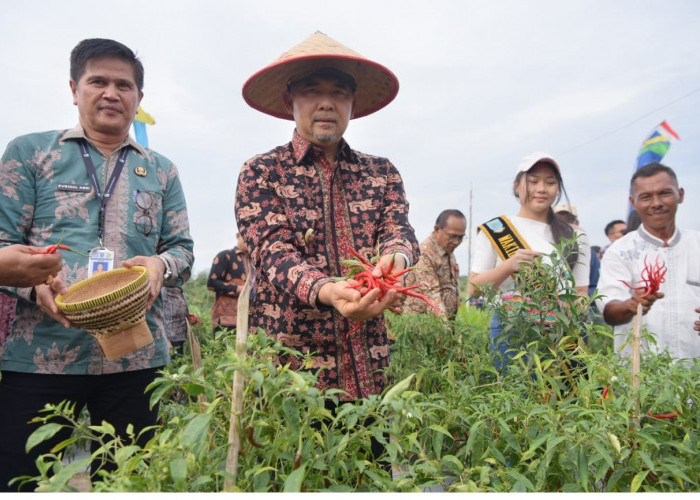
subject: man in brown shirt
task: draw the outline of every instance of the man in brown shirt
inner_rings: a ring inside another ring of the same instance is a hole
[[[466,232],[466,218],[459,210],[449,209],[443,211],[437,218],[433,232],[420,245],[420,256],[415,269],[408,274],[406,280],[406,286],[421,284],[421,292],[425,295],[438,307],[441,317],[451,320],[455,319],[459,304],[459,268],[453,251],[461,244]],[[403,311],[413,313],[425,313],[432,309],[424,301],[407,296],[404,304]]]

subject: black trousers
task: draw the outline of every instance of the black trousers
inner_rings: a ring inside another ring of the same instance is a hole
[[[28,437],[40,425],[27,423],[37,416],[46,403],[57,404],[65,399],[76,403],[76,417],[86,405],[93,425],[98,425],[104,420],[113,425],[118,435],[125,437],[128,424],[133,424],[136,435],[144,427],[155,425],[158,417],[158,407],[149,410],[149,395],[144,394],[145,388],[155,379],[158,368],[153,368],[105,375],[52,375],[3,371],[0,383],[0,491],[18,491],[18,485],[8,486],[8,482],[15,477],[23,475],[37,475],[35,461],[38,456],[49,452],[52,446],[68,438],[72,432],[70,428],[58,433],[55,437],[35,447],[27,453],[25,447]],[[34,491],[36,483],[28,483],[19,491]],[[152,431],[139,440],[141,446],[154,435]],[[102,467],[109,470],[116,468],[113,464]],[[93,463],[92,472],[96,471],[98,463]]]

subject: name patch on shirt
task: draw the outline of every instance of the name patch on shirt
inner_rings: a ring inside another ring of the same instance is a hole
[[[58,183],[56,189],[57,191],[76,192],[90,192],[93,188],[89,185],[80,185],[72,184]]]

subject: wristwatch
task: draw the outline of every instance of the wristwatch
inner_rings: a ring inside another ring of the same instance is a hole
[[[169,263],[167,259],[161,255],[157,255],[156,257],[158,258],[164,263],[165,267],[165,271],[163,276],[163,280],[165,281],[169,279],[172,275],[172,271]]]

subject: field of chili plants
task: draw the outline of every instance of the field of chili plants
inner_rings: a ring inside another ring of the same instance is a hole
[[[152,387],[152,400],[160,402],[162,418],[155,436],[144,449],[115,439],[108,423],[94,428],[71,414],[68,404],[48,409],[41,418],[48,422],[34,434],[30,445],[54,433],[60,424],[74,427],[74,437],[41,458],[41,489],[48,491],[70,490],[69,479],[89,462],[89,457],[64,465],[59,456],[69,447],[95,440],[102,445],[94,456],[117,462],[118,470],[92,478],[92,491],[224,492],[227,478],[234,491],[383,491],[564,492],[700,491],[700,363],[675,363],[665,355],[642,357],[639,389],[632,388],[629,362],[610,353],[610,329],[595,322],[587,299],[577,299],[548,265],[534,266],[522,281],[530,301],[503,301],[486,289],[488,309],[465,308],[450,325],[430,315],[387,315],[393,337],[390,373],[393,384],[383,394],[343,407],[332,417],[325,405],[339,394],[316,390],[314,372],[295,372],[274,363],[282,348],[261,332],[248,336],[248,358],[237,358],[234,334],[213,335],[207,317],[211,301],[200,277],[186,287],[191,309],[204,320],[196,329],[201,342],[203,367],[195,371],[187,354],[173,362]],[[233,375],[237,369],[245,375],[244,404],[240,419],[242,447],[234,477],[226,470]],[[489,352],[488,327],[494,309],[503,317],[504,331],[517,338],[516,349],[505,370],[498,371]],[[371,437],[385,445],[385,453],[377,460],[369,460]]]

